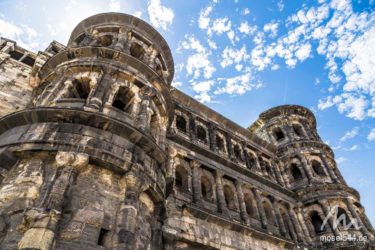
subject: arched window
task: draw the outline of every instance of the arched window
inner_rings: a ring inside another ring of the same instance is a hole
[[[241,159],[241,149],[239,145],[238,144],[234,144],[233,150],[235,158],[240,161]]]
[[[297,124],[293,124],[293,130],[296,135],[300,137],[303,137],[304,135],[304,134],[303,130],[301,126]]]
[[[112,105],[115,108],[128,113],[131,111],[132,103],[132,102],[134,95],[129,89],[129,88],[124,87],[120,87],[117,92],[113,102]]]
[[[290,166],[290,169],[293,179],[296,181],[302,180],[303,178],[302,174],[297,164],[296,163],[292,163]]]
[[[232,210],[236,210],[235,199],[235,195],[232,188],[228,185],[224,185],[224,189],[223,187],[225,199],[227,206],[227,208]]]
[[[249,194],[251,193],[244,193],[244,200],[246,208],[246,211],[249,216],[253,218],[257,217],[255,215],[255,210],[253,204],[253,199],[251,195]]]
[[[113,37],[110,35],[102,35],[104,36],[100,36],[98,40],[99,40],[99,44],[97,45],[107,47],[111,45],[112,43]]]
[[[311,165],[312,163],[312,167],[315,173],[320,176],[326,176],[326,175],[323,168],[321,163],[320,162],[316,160],[312,160]]]
[[[212,184],[210,180],[210,178],[205,175],[202,175],[201,180],[201,190],[203,199],[207,201],[212,202],[213,200],[213,191]]]
[[[181,115],[177,115],[176,118],[176,126],[178,130],[184,133],[188,132],[187,131],[187,122],[185,118]]]
[[[130,54],[134,57],[138,58],[138,59],[142,60],[145,53],[145,51],[143,47],[139,44],[137,43],[133,43],[130,48]]]
[[[264,166],[267,172],[267,175],[270,177],[275,178],[273,170],[271,166],[268,162],[269,161],[264,161]]]
[[[248,168],[253,168],[256,164],[256,160],[255,156],[251,153],[250,152],[246,152],[246,159]]]
[[[204,127],[200,125],[197,125],[196,132],[197,130],[197,139],[203,142],[207,142],[207,135],[206,131]]]
[[[318,234],[319,234],[325,231],[325,229],[323,226],[322,228],[323,222],[317,211],[312,211],[310,214],[310,219],[312,224],[314,228],[315,233]]]
[[[180,165],[179,164],[176,168],[175,173],[175,186],[179,191],[186,192],[188,191],[188,174],[185,168]]]
[[[353,228],[353,225],[352,225],[349,217],[344,209],[340,207],[338,207],[337,210],[337,221],[338,225],[344,227],[346,229],[350,224],[350,228]]]
[[[281,219],[282,219],[285,226],[286,232],[286,237],[290,239],[292,238],[291,234],[291,230],[289,226],[289,221],[290,221],[287,215],[287,214],[284,209],[280,209],[280,211]]]
[[[263,205],[265,213],[267,219],[267,223],[268,225],[272,225],[274,226],[276,225],[276,221],[273,213],[272,208],[270,203],[266,201],[263,201]]]
[[[277,127],[277,129],[276,127],[273,131],[274,135],[275,138],[278,142],[283,140],[285,138],[284,134],[281,129]]]
[[[224,140],[220,135],[216,134],[215,138],[216,142],[216,146],[219,151],[223,152],[225,151],[224,144]]]
[[[71,92],[66,98],[72,98],[87,99],[88,95],[89,97],[90,89],[90,79],[89,79],[82,81],[75,79],[73,82],[73,86]]]

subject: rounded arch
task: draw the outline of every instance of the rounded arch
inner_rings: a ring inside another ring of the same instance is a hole
[[[306,136],[306,134],[301,124],[297,123],[293,123],[292,126],[293,131],[295,135],[301,138]]]
[[[310,221],[314,229],[315,234],[319,234],[324,232],[326,231],[325,226],[323,223],[323,221],[318,211],[314,210],[313,210],[309,212],[309,215]]]
[[[276,219],[273,211],[273,207],[271,202],[268,198],[264,198],[262,202],[263,207],[267,221],[268,226],[269,225],[276,226]]]
[[[215,200],[214,191],[214,187],[212,179],[212,176],[210,176],[206,173],[202,173],[201,176],[201,186],[202,198],[207,201],[209,202],[213,202]]]
[[[188,123],[186,118],[183,114],[179,113],[177,113],[175,117],[175,125],[178,130],[179,131],[185,133],[187,133],[188,129]]]
[[[228,209],[233,210],[237,210],[236,197],[235,190],[233,186],[228,183],[226,183],[223,185],[223,189],[225,201]]]
[[[251,169],[252,168],[256,167],[257,165],[257,158],[255,153],[248,149],[245,149],[244,153],[245,155],[246,163],[247,167]]]
[[[216,147],[218,151],[226,153],[225,140],[224,135],[220,134],[222,133],[217,132],[215,135],[215,137]]]
[[[298,167],[297,163],[291,163],[289,167],[290,171],[290,173],[294,181],[301,181],[303,178],[303,176],[299,166]]]
[[[274,138],[277,142],[280,142],[284,140],[285,139],[285,135],[283,131],[280,127],[276,127],[272,129],[272,133]]]
[[[253,218],[257,218],[256,211],[255,207],[256,205],[254,197],[251,192],[252,191],[245,190],[243,196],[244,196],[244,200],[246,211],[249,217]]]
[[[206,127],[203,124],[199,123],[196,126],[196,138],[200,141],[206,143],[207,143],[207,133],[208,135]]]
[[[180,191],[183,192],[188,192],[188,174],[189,174],[185,167],[180,164],[178,164],[175,169],[175,188]]]
[[[319,161],[315,159],[312,159],[311,161],[311,165],[315,173],[319,176],[325,177],[326,175],[325,170],[324,172],[323,164]]]

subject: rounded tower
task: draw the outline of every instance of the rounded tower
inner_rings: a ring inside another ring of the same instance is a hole
[[[260,114],[259,119],[248,129],[277,147],[277,158],[280,163],[283,178],[285,185],[296,193],[300,204],[298,212],[302,215],[307,227],[306,232],[311,238],[312,243],[316,246],[321,245],[327,245],[335,243],[335,246],[352,244],[355,240],[368,239],[373,239],[372,227],[360,202],[359,192],[348,186],[338,170],[332,149],[322,141],[317,132],[315,115],[305,107],[294,105],[282,105],[268,110]],[[341,242],[335,242],[332,237],[349,237],[353,240],[341,240]]]
[[[165,165],[167,158],[165,151],[166,131],[173,116],[169,89],[174,73],[173,59],[169,47],[161,35],[147,23],[133,16],[117,13],[106,13],[89,17],[78,24],[71,34],[67,47],[50,57],[36,74],[37,83],[32,104],[28,108],[0,118],[0,145],[2,158],[7,157],[8,171],[0,189],[0,249],[48,249],[52,247],[68,249],[161,249],[161,219],[165,192]]]

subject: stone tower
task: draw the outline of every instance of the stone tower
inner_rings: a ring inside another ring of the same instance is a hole
[[[13,41],[3,38],[0,42],[0,249],[258,249],[338,249],[362,249],[374,246],[374,231],[360,202],[358,192],[347,186],[336,165],[332,150],[322,142],[317,133],[315,116],[307,109],[299,106],[280,106],[262,113],[257,121],[246,130],[171,86],[174,70],[173,58],[166,42],[160,34],[148,24],[133,16],[117,13],[104,13],[87,18],[75,27],[66,47],[54,40],[46,50],[36,54],[20,47]],[[329,240],[333,237],[355,237],[357,240]]]

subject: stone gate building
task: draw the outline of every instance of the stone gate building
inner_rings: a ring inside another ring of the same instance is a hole
[[[147,23],[133,16],[117,13],[93,15],[79,23],[73,31],[67,46],[54,41],[47,49],[36,54],[17,46],[16,42],[2,38],[0,44],[0,249],[268,249],[369,249],[373,246],[374,231],[360,202],[359,193],[347,185],[336,165],[333,152],[317,135],[315,118],[311,111],[301,106],[287,105],[276,107],[262,113],[257,121],[248,128],[243,128],[181,92],[171,87],[174,71],[173,59],[167,43],[159,33]],[[333,242],[333,236],[343,236],[343,240]]]

